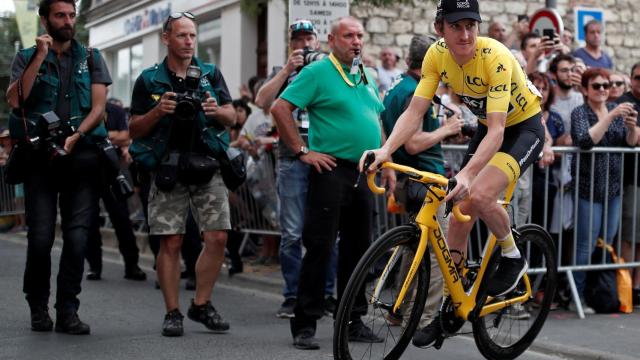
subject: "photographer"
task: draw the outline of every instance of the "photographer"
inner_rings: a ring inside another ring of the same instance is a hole
[[[282,318],[292,318],[297,296],[302,254],[302,232],[310,166],[299,159],[293,151],[280,140],[278,145],[277,190],[280,203],[279,221],[282,234],[280,245],[280,257],[281,269],[285,284],[283,291],[284,301],[275,316]],[[274,69],[274,73],[260,89],[256,97],[256,104],[268,112],[275,98],[294,80],[305,63],[304,53],[317,50],[319,46],[316,29],[309,20],[299,20],[289,25],[291,54],[285,66],[279,69]],[[325,292],[325,308],[331,313],[335,307],[335,301],[333,297],[336,267],[335,263],[336,251],[334,247],[327,273]],[[292,119],[295,123],[305,146],[308,146],[308,134],[309,124],[307,112],[303,109],[295,109],[292,114]]]
[[[152,173],[148,210],[151,235],[163,235],[157,260],[157,272],[167,311],[162,328],[163,336],[181,336],[183,332],[182,315],[179,309],[180,253],[187,215],[190,207],[203,234],[204,244],[196,265],[196,293],[188,312],[188,317],[214,331],[225,331],[230,328],[210,303],[210,297],[224,258],[224,252],[230,220],[227,190],[220,175],[218,158],[228,148],[229,134],[225,127],[234,125],[236,116],[224,78],[217,67],[203,62],[194,56],[197,32],[194,15],[185,11],[170,14],[163,26],[162,39],[169,52],[163,62],[143,71],[134,84],[131,106],[130,134],[134,141],[129,151],[137,162]]]
[[[136,242],[136,237],[133,231],[127,199],[134,192],[128,179],[131,178],[128,168],[131,159],[128,150],[130,139],[128,129],[126,111],[118,104],[119,100],[111,99],[106,103],[104,118],[110,142],[102,142],[103,148],[113,150],[113,163],[105,163],[102,170],[102,180],[100,184],[100,195],[116,235],[119,249],[125,264],[125,279],[141,281],[146,280],[146,274],[138,267],[139,251]],[[102,236],[100,230],[100,216],[98,220],[94,222],[87,247],[86,258],[90,268],[86,280],[100,280],[102,271]],[[119,174],[126,183],[123,189],[113,182]]]
[[[13,60],[11,82],[7,92],[8,103],[13,109],[10,118],[10,130],[21,154],[14,154],[22,163],[12,164],[20,168],[20,181],[24,181],[25,201],[28,230],[27,258],[24,279],[24,291],[31,310],[31,327],[33,331],[52,331],[53,324],[48,312],[48,300],[50,289],[51,260],[50,255],[54,239],[59,198],[63,246],[57,283],[55,331],[71,334],[90,334],[90,327],[77,317],[85,252],[90,228],[98,208],[97,174],[98,170],[98,149],[94,144],[107,136],[102,120],[106,99],[106,86],[112,82],[101,56],[97,50],[84,47],[74,39],[76,15],[75,1],[69,0],[42,0],[39,5],[40,20],[47,33],[36,38],[36,46],[19,51]]]

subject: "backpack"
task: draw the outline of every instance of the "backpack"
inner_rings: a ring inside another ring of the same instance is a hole
[[[616,269],[608,270],[591,271],[587,272],[587,276],[586,285],[584,293],[587,305],[591,307],[598,313],[615,313],[619,311],[620,305],[618,294],[616,274]],[[592,264],[598,264],[602,262],[604,252],[606,264],[614,264],[611,252],[604,249],[603,242],[600,238],[592,254],[591,259]]]

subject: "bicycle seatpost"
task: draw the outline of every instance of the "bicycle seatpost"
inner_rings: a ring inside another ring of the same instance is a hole
[[[454,189],[457,184],[457,179],[453,176],[448,182],[447,189],[446,193],[448,194]],[[445,212],[444,216],[446,217],[450,214],[452,210],[454,205],[454,201],[449,199],[446,203]]]
[[[356,181],[353,188],[357,188],[358,186],[363,173],[366,172],[369,167],[375,160],[375,154],[372,152],[368,152],[365,158],[363,165],[362,171],[359,172]]]

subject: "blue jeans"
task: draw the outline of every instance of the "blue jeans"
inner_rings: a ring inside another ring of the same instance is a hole
[[[606,215],[604,211],[605,206],[604,202],[595,202],[592,204],[587,200],[580,198],[578,200],[578,214],[576,224],[577,237],[576,252],[576,265],[581,265],[588,264],[596,243],[598,237],[605,239],[607,244],[611,244],[617,231],[620,218],[621,198],[619,195],[608,199],[608,206]],[[580,271],[573,274],[578,292],[582,297],[586,281],[586,272]],[[606,233],[605,235],[604,223],[605,215],[607,224]],[[592,217],[590,222],[590,211],[592,211]]]
[[[308,176],[310,167],[299,160],[282,158],[278,162],[277,190],[280,203],[280,211],[279,218],[282,235],[280,245],[280,257],[281,269],[285,282],[283,293],[285,299],[297,297],[302,255],[302,233],[304,222],[304,215],[308,186]],[[326,296],[333,295],[335,286],[337,249],[337,242],[328,265],[325,292]]]

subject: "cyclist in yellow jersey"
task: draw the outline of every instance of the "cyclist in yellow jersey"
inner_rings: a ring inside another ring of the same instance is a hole
[[[527,264],[515,244],[510,228],[510,220],[506,211],[496,202],[509,184],[516,181],[521,173],[536,160],[544,145],[544,127],[541,121],[540,94],[529,81],[511,52],[497,41],[477,36],[480,20],[478,0],[439,0],[434,27],[442,40],[431,46],[423,62],[421,80],[407,110],[402,114],[383,148],[373,150],[377,158],[369,169],[374,169],[382,162],[390,160],[390,155],[408,140],[420,128],[423,115],[429,107],[439,82],[447,83],[479,119],[478,131],[470,142],[461,171],[456,175],[457,185],[445,198],[459,203],[463,213],[482,219],[497,239],[502,249],[502,256],[495,276],[489,281],[487,293],[492,296],[504,295],[513,289],[527,269]],[[461,223],[451,217],[447,240],[449,246],[465,255],[467,247],[467,238],[475,221]],[[441,332],[440,320],[438,316],[432,323],[416,333],[413,340],[414,345],[423,347],[431,344]]]

